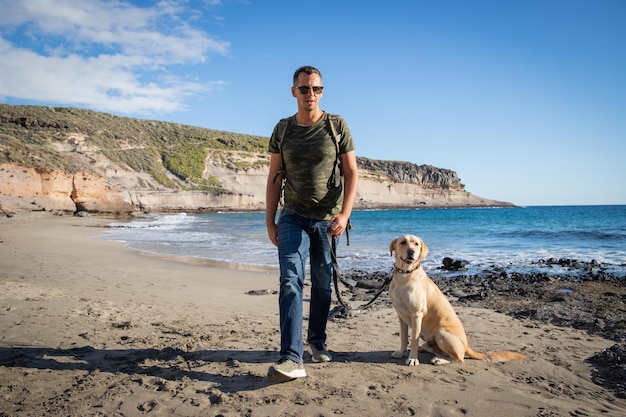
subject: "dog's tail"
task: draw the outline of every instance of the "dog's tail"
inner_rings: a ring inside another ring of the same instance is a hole
[[[485,360],[491,362],[508,362],[508,361],[524,359],[525,355],[515,352],[488,352],[484,354],[474,351],[469,345],[466,350],[465,355],[470,358],[473,359]]]

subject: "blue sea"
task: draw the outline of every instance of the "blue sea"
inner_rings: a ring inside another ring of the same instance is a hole
[[[440,269],[444,257],[467,261],[467,269],[462,273],[479,273],[488,268],[501,267],[509,271],[559,273],[559,267],[539,262],[550,259],[575,259],[579,261],[601,263],[613,275],[626,278],[626,205],[609,205],[605,206],[538,206],[507,208],[469,208],[354,211],[351,220],[353,228],[349,233],[349,245],[345,234],[339,239],[337,247],[338,264],[341,271],[381,272],[390,270],[392,265],[389,247],[391,240],[400,235],[413,234],[421,237],[429,248],[429,254],[423,264],[430,274],[450,274]],[[214,261],[252,269],[271,269],[277,267],[277,251],[267,238],[263,212],[226,212],[218,213],[188,214],[184,213],[147,215],[129,222],[114,222],[100,238],[122,242],[134,250],[157,254]]]

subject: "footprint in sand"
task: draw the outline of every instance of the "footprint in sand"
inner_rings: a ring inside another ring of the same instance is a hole
[[[160,404],[155,400],[151,400],[140,404],[137,407],[138,410],[144,412],[151,412],[159,407]]]

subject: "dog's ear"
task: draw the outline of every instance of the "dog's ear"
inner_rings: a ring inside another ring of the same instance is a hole
[[[420,239],[421,241],[420,249],[421,247],[420,254],[420,259],[425,259],[427,255],[429,250],[424,241]]]
[[[394,253],[396,243],[398,239],[399,238],[396,238],[391,241],[389,249],[390,249],[390,256],[393,256],[393,251]]]

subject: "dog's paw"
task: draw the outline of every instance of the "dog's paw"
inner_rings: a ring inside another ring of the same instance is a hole
[[[406,351],[399,350],[395,350],[391,355],[391,357],[398,359],[403,358],[405,355]]]
[[[410,358],[410,357],[406,360],[405,364],[408,366],[415,366],[419,365],[419,360],[416,358]]]
[[[431,364],[434,365],[445,365],[450,363],[450,361],[446,359],[439,357],[434,357],[433,359],[432,357]]]

